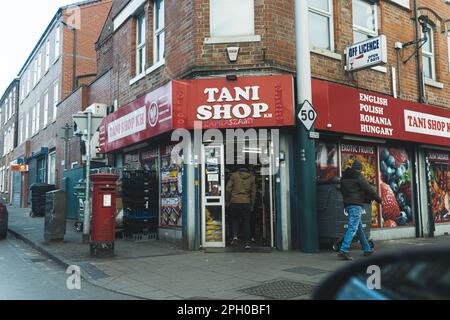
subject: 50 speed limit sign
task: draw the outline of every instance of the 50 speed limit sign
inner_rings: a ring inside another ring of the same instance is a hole
[[[309,132],[313,127],[317,119],[318,115],[312,104],[308,101],[305,101],[302,106],[298,115],[299,118],[302,123]]]

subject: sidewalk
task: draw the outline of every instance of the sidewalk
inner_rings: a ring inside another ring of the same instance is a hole
[[[82,244],[80,233],[74,232],[72,222],[68,223],[65,243],[44,244],[44,218],[29,218],[29,209],[20,209],[9,207],[10,219],[9,228],[12,233],[63,266],[78,265],[82,270],[82,275],[86,281],[109,290],[134,296],[138,298],[162,300],[191,299],[245,300],[262,299],[307,299],[314,287],[331,272],[348,263],[337,259],[335,252],[322,252],[318,254],[306,254],[298,252],[246,253],[211,253],[182,251],[173,244],[159,241],[140,243],[116,240],[116,257],[112,259],[92,259],[89,255],[89,245]],[[377,251],[396,250],[405,247],[429,245],[444,242],[450,243],[450,236],[437,238],[416,239],[377,242]],[[354,252],[354,258],[360,259],[360,252]]]

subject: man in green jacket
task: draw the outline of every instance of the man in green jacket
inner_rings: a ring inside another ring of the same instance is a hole
[[[255,177],[247,168],[243,167],[231,175],[226,187],[226,193],[228,201],[228,208],[231,213],[233,240],[234,243],[238,240],[239,228],[239,222],[241,218],[243,219],[245,249],[250,249],[251,233],[251,216],[254,210],[257,189],[256,188],[256,181]]]
[[[365,235],[362,224],[361,217],[364,204],[373,201],[382,202],[382,200],[373,187],[369,183],[361,173],[362,169],[361,161],[355,160],[351,168],[349,168],[345,171],[341,180],[341,191],[343,198],[345,209],[348,214],[348,228],[343,240],[338,256],[343,259],[348,260],[353,260],[349,253],[350,247],[351,244],[355,235],[357,235],[362,245],[365,257],[373,253],[372,249]]]

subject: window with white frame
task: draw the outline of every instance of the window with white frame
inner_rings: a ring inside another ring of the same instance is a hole
[[[210,30],[212,38],[251,36],[255,34],[254,19],[254,0],[210,0]]]
[[[448,52],[448,61],[449,73],[450,71],[450,31],[447,32],[447,36]]]
[[[333,16],[333,0],[308,0],[309,10],[310,38],[310,44],[311,48],[318,48],[327,50],[334,51]]]
[[[161,63],[165,56],[165,17],[164,0],[156,0],[154,4],[154,60],[154,64]]]
[[[2,123],[6,124],[8,120],[8,97],[5,101],[4,108],[3,107],[5,115],[4,116],[4,122]]]
[[[138,16],[136,20],[136,75],[139,75],[145,72],[146,60],[146,19],[145,12],[144,12]]]
[[[9,115],[8,119],[10,119],[12,117],[13,113],[13,109],[14,99],[13,92],[10,92],[9,97]]]
[[[33,88],[35,87],[38,81],[38,66],[37,57],[34,61],[33,66]]]
[[[25,140],[29,138],[29,134],[30,132],[29,127],[30,123],[29,119],[30,113],[28,112],[27,111],[26,115],[24,127],[25,129],[25,137],[24,135]]]
[[[49,97],[48,92],[47,90],[44,94],[43,102],[44,104],[43,124],[44,129],[47,126],[48,122],[48,115],[49,101]]]
[[[48,183],[52,185],[55,185],[56,181],[56,154],[57,153],[53,152],[49,154],[48,159]]]
[[[49,69],[50,65],[50,40],[47,40],[46,43],[45,64],[45,71],[46,73]]]
[[[19,122],[18,135],[18,145],[21,145],[24,140],[24,121],[23,114],[20,118]]]
[[[55,61],[57,61],[60,56],[61,40],[61,29],[59,24],[56,28],[55,33],[55,50],[54,55],[55,53]]]
[[[35,132],[36,124],[36,106],[35,104],[32,108],[32,110],[31,117],[32,115],[31,122],[31,136],[33,136]]]
[[[38,133],[40,129],[40,103],[39,100],[36,104],[36,122],[35,133]]]
[[[40,51],[38,55],[37,63],[38,61],[37,70],[37,75],[38,81],[41,79],[42,75],[42,52]]]
[[[21,80],[21,85],[20,89],[21,87],[20,93],[21,99],[21,103],[24,100],[25,96],[25,76],[23,76]]]
[[[54,84],[53,97],[53,121],[55,121],[57,117],[57,106],[59,102],[59,94],[60,96],[59,87],[59,83],[57,80]]]
[[[427,37],[427,40],[422,47],[422,58],[424,77],[429,79],[436,80],[435,61],[434,39],[433,34],[433,30],[431,27],[427,29],[427,32],[422,34],[422,38]]]
[[[377,8],[377,5],[364,0],[353,0],[352,3],[353,27],[354,43],[366,40],[370,38],[378,36]]]
[[[6,109],[6,105],[2,105],[4,106],[1,106],[0,111],[0,125],[2,120],[3,114],[3,110]],[[5,116],[6,118],[6,115]]]
[[[31,78],[31,71],[29,68],[27,71],[27,84],[26,88],[27,96],[30,92]]]

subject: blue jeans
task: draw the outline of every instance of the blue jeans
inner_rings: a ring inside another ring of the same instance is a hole
[[[345,209],[348,214],[348,229],[344,237],[340,251],[343,252],[349,252],[351,244],[355,235],[357,235],[362,246],[364,252],[371,252],[372,250],[370,245],[365,235],[362,224],[361,217],[363,209],[361,206],[355,205],[348,205]]]

